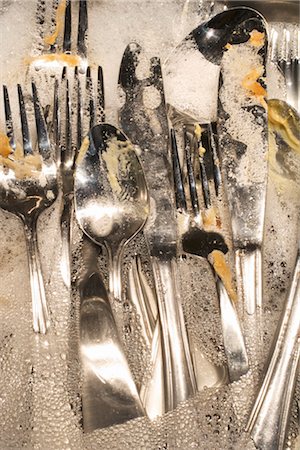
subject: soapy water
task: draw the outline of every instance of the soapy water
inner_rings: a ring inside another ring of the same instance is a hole
[[[263,367],[289,286],[297,249],[299,196],[290,201],[289,189],[279,192],[275,182],[270,176],[266,217],[264,259],[265,294],[264,303],[264,346],[250,372],[238,382],[203,390],[171,412],[153,422],[144,417],[118,426],[84,435],[82,431],[81,400],[80,396],[82,377],[78,350],[79,332],[79,297],[74,286],[71,296],[63,282],[59,267],[61,248],[59,229],[60,198],[41,216],[38,227],[39,243],[48,302],[51,313],[51,328],[46,336],[36,336],[32,331],[29,279],[22,225],[19,219],[0,209],[0,317],[0,416],[2,425],[0,435],[0,448],[56,449],[162,449],[255,449],[252,441],[243,430],[255,395]],[[165,60],[174,46],[207,16],[210,6],[208,1],[201,10],[197,1],[165,1],[153,4],[149,2],[97,1],[90,2],[90,53],[92,62],[99,63],[104,67],[108,121],[117,124],[117,76],[122,54],[129,41],[136,40],[149,51]],[[206,358],[218,367],[227,366],[222,340],[220,319],[214,281],[207,262],[199,258],[189,256],[179,261],[183,308],[188,332]],[[17,82],[25,80],[26,70],[21,70],[24,56],[32,51],[37,54],[43,49],[41,39],[36,45],[37,29],[31,25],[35,23],[36,2],[3,3],[0,16],[1,32],[7,34],[6,45],[1,45],[2,67],[0,80],[14,89]],[[118,327],[134,378],[138,386],[151,372],[150,351],[143,340],[138,317],[133,305],[115,305]],[[138,235],[126,250],[123,271],[125,292],[128,272],[134,254],[140,254],[149,285],[153,286],[151,267],[143,235]],[[83,235],[74,222],[73,231],[73,259],[72,274],[74,283],[83,271],[81,249]],[[298,431],[297,399],[300,402],[300,384],[298,381],[286,448],[295,448]],[[43,105],[52,102],[50,93],[53,80],[40,71],[35,74],[39,82],[39,90]],[[108,286],[108,270],[105,252],[99,248],[98,266]],[[277,69],[271,66],[269,70],[273,78],[272,90],[281,93]],[[51,2],[46,2],[45,22],[49,33],[52,13]],[[4,123],[1,107],[1,128]],[[16,92],[13,102],[16,111]]]

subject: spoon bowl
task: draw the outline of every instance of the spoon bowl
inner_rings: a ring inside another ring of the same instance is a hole
[[[75,201],[76,215],[79,225],[87,236],[97,244],[105,246],[107,250],[110,267],[110,281],[109,285],[110,291],[116,299],[121,300],[121,263],[124,246],[143,228],[149,213],[149,202],[148,191],[142,166],[133,146],[123,132],[109,124],[100,124],[92,128],[83,142],[77,161],[77,166],[75,174]]]

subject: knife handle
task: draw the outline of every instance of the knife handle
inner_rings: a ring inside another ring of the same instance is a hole
[[[262,306],[262,265],[261,250],[258,248],[251,250],[247,249],[238,249],[235,254],[236,260],[237,281],[241,283],[243,298],[243,304],[248,315],[255,315]]]
[[[162,330],[162,342],[164,369],[165,387],[165,403],[167,412],[173,409],[181,402],[185,400],[196,392],[196,381],[188,341],[187,332],[185,326],[183,313],[179,293],[179,289],[176,282],[177,278],[176,271],[177,267],[175,258],[171,258],[167,260],[154,256],[152,261],[158,300],[158,307]]]
[[[271,358],[258,395],[249,418],[247,429],[250,433],[257,447],[262,448],[267,450],[276,449],[280,450],[284,448],[286,433],[288,424],[295,385],[297,378],[299,366],[300,346],[300,257],[298,257],[291,286],[275,341],[271,354]]]

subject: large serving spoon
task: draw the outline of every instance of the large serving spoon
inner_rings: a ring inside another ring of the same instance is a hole
[[[132,145],[124,134],[113,126],[108,124],[101,124],[92,128],[84,141],[78,157],[75,178],[75,200],[76,216],[79,224],[83,231],[91,240],[100,245],[104,245],[107,251],[109,263],[109,290],[112,298],[120,302],[122,298],[121,263],[125,245],[143,228],[149,213],[149,198],[143,170],[139,159]]]

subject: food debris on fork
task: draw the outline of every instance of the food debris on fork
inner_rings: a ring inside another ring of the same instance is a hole
[[[42,54],[30,56],[24,59],[25,64],[37,68],[35,69],[48,68],[53,69],[65,66],[72,67],[79,67],[81,72],[85,72],[87,64],[87,0],[79,0],[78,4],[79,12],[76,49],[72,50],[72,9],[71,5],[76,3],[71,0],[60,0],[55,11],[55,26],[54,31],[43,38],[43,43],[46,49]],[[55,9],[55,4],[52,5]]]
[[[213,216],[219,215],[217,206],[213,208],[213,204],[218,205],[218,195],[220,194],[221,180],[220,167],[215,138],[212,134],[212,124],[208,125],[206,139],[202,139],[201,126],[197,124],[189,137],[184,125],[176,134],[183,134],[184,158],[187,174],[191,207],[189,207],[185,193],[184,172],[180,164],[175,130],[171,128],[171,144],[177,214],[177,219],[182,215],[185,219],[185,226],[181,236],[181,245],[184,252],[205,258],[210,264],[214,272],[220,308],[220,316],[223,334],[224,348],[227,358],[229,381],[236,381],[249,370],[248,358],[243,335],[235,307],[237,296],[233,282],[231,271],[224,255],[228,252],[228,247],[222,234],[221,221],[210,220],[209,225],[203,220],[198,197],[196,174],[199,173],[199,181],[202,187],[204,208]],[[210,180],[213,180],[214,192],[210,187]],[[192,160],[192,150],[194,159]],[[216,226],[217,222],[220,228]]]

